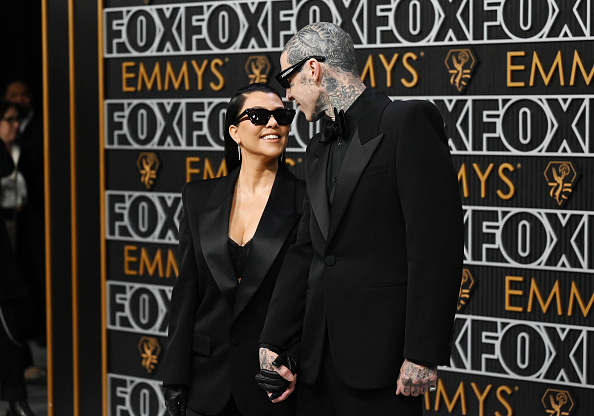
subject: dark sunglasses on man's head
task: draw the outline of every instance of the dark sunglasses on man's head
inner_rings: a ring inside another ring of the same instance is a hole
[[[234,124],[240,122],[243,116],[247,115],[252,124],[257,125],[266,125],[271,116],[273,116],[279,125],[290,125],[294,118],[295,114],[295,109],[277,109],[272,111],[262,108],[248,108],[238,116]]]
[[[310,59],[315,59],[319,62],[324,62],[327,58],[320,56],[311,56],[302,60],[280,72],[279,74],[275,75],[275,77],[281,86],[286,89],[290,88],[290,84],[289,79],[295,72],[299,71],[302,66]]]

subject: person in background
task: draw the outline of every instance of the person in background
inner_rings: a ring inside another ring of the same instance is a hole
[[[286,90],[286,99],[297,102],[308,121],[313,122],[326,115],[334,121],[329,128],[313,137],[306,150],[306,168],[307,198],[296,244],[289,249],[275,288],[260,343],[260,364],[263,371],[275,373],[261,386],[270,393],[282,393],[274,402],[282,402],[292,392],[292,386],[270,389],[271,380],[280,377],[292,382],[295,377],[285,365],[278,365],[280,355],[291,356],[290,348],[299,343],[300,355],[292,356],[298,367],[297,414],[305,416],[328,415],[354,416],[421,415],[422,395],[437,384],[437,364],[448,364],[451,338],[462,271],[463,243],[463,219],[456,172],[451,161],[443,121],[436,107],[428,101],[393,101],[383,92],[376,93],[363,84],[357,68],[353,42],[346,32],[333,23],[319,22],[304,27],[287,43],[280,57],[282,71],[275,77]]]
[[[45,346],[45,246],[44,187],[44,158],[43,125],[42,113],[34,108],[32,95],[28,83],[22,80],[13,80],[6,86],[4,95],[5,99],[18,105],[21,115],[19,130],[19,136],[16,143],[20,149],[19,170],[24,177],[27,188],[28,200],[25,220],[23,225],[27,238],[29,250],[29,300],[23,304],[21,311],[23,326],[23,334],[27,340],[35,340],[41,347]],[[32,354],[27,344],[25,379],[31,382],[45,379],[46,369],[34,364]]]
[[[26,297],[27,291],[23,278],[16,248],[20,245],[17,229],[17,221],[18,211],[26,199],[26,190],[22,176],[15,168],[14,158],[18,160],[18,147],[14,144],[18,135],[19,119],[18,107],[12,103],[0,99],[0,211],[2,215],[0,222],[0,400],[9,402],[9,416],[34,416],[26,401],[26,389],[23,364],[25,351],[18,320],[18,304]]]
[[[279,406],[271,403],[253,381],[258,371],[258,343],[269,302],[285,252],[295,240],[305,192],[305,184],[289,172],[283,157],[295,111],[286,109],[277,91],[264,84],[251,84],[237,91],[228,104],[225,123],[225,159],[229,173],[225,177],[187,183],[182,190],[183,207],[179,235],[179,272],[171,298],[168,343],[163,364],[164,371],[165,401],[168,415],[200,415],[289,416],[294,414],[294,403],[290,400]]]
[[[21,80],[14,80],[7,85],[4,96],[9,101],[16,103],[19,107],[22,117],[20,121],[18,143],[21,149],[21,159],[19,163],[19,169],[24,176],[28,192],[27,230],[31,251],[31,264],[33,275],[32,289],[33,303],[30,314],[27,332],[28,338],[36,338],[40,345],[45,345],[45,252],[44,179],[44,141],[42,113],[35,108],[33,98],[28,84]]]

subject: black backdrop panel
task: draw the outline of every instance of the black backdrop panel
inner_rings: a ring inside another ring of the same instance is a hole
[[[176,245],[180,211],[180,191],[186,180],[202,180],[226,174],[222,151],[222,132],[226,103],[237,88],[253,81],[268,82],[279,69],[279,57],[285,42],[302,26],[322,19],[340,24],[353,37],[360,73],[368,86],[386,91],[393,99],[429,99],[443,115],[464,206],[466,234],[465,263],[451,366],[442,368],[438,390],[425,398],[425,414],[483,415],[589,415],[594,407],[594,377],[592,351],[594,340],[594,249],[591,241],[594,234],[593,166],[594,3],[590,0],[503,0],[489,1],[411,0],[295,0],[203,2],[108,0],[103,3],[105,169],[107,288],[108,405],[110,414],[137,414],[140,408],[162,415],[159,362],[165,349],[168,304],[177,266]],[[292,127],[287,156],[294,172],[302,177],[304,152],[311,135],[321,128],[298,115]]]
[[[464,90],[466,95],[497,94],[525,95],[527,89],[539,95],[570,94],[583,94],[588,92],[590,73],[594,60],[588,53],[590,46],[588,41],[540,43],[522,42],[511,45],[505,43],[485,44],[467,43],[417,46],[413,45],[384,45],[377,47],[362,45],[356,52],[357,61],[364,80],[370,85],[380,87],[389,94],[408,95],[430,94],[435,95],[455,95]],[[119,99],[134,98],[168,98],[173,92],[181,98],[194,98],[198,94],[205,97],[221,97],[220,92],[225,89],[234,90],[255,79],[265,83],[269,77],[261,73],[257,78],[253,68],[262,68],[273,73],[279,72],[279,52],[265,51],[255,51],[251,53],[230,53],[223,50],[207,54],[200,50],[197,55],[185,56],[144,56],[120,58],[116,56],[108,61],[106,85],[111,97]],[[463,70],[470,70],[458,80],[454,59],[467,66]],[[253,62],[259,57],[261,62]]]

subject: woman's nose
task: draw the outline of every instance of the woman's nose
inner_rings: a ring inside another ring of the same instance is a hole
[[[278,123],[275,118],[274,115],[271,114],[266,125],[266,127],[277,127],[278,125]]]

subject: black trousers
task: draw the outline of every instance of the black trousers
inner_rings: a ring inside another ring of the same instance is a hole
[[[17,345],[14,341],[21,342],[17,331],[16,318],[17,318],[15,305],[9,301],[2,301],[0,304],[0,310],[1,314],[0,319],[0,400],[5,401],[18,401],[26,399],[26,387],[24,377],[24,369],[23,364],[25,351],[22,346]]]
[[[327,340],[325,343],[322,367],[315,383],[311,385],[297,382],[296,392],[297,396],[297,416],[381,416],[385,415],[396,416],[420,416],[422,412],[422,396],[413,397],[409,396],[395,395],[397,380],[394,380],[394,385],[386,388],[374,389],[356,389],[345,384],[341,381],[335,371]]]
[[[234,400],[233,396],[232,396],[223,410],[215,416],[242,416],[242,415],[237,408]],[[208,416],[194,411],[188,408],[187,411],[187,416]]]

